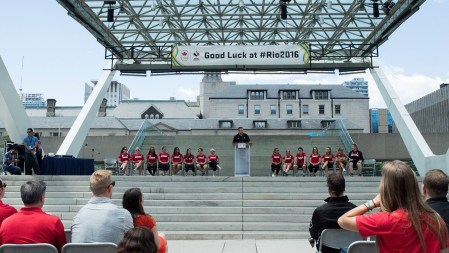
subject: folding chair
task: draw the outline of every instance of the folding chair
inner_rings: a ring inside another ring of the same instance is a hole
[[[349,245],[347,253],[376,253],[377,251],[376,246],[376,242],[374,241],[357,241],[355,242],[354,242]]]
[[[375,176],[375,168],[376,160],[374,159],[368,159],[363,161],[362,170],[362,174],[365,176]]]
[[[65,235],[67,243],[71,243],[71,235],[72,233],[70,229],[66,229],[68,230],[65,230]]]
[[[58,253],[58,250],[53,245],[45,243],[40,243],[36,244],[5,244],[1,246],[0,247],[0,253],[19,253],[17,252],[24,253]]]
[[[113,175],[118,175],[119,173],[119,167],[115,158],[108,158],[104,159],[104,169],[107,170],[111,171]]]
[[[117,251],[117,245],[113,243],[69,243],[65,245],[64,245],[62,249],[62,253],[95,253],[99,252],[104,253],[116,253]]]
[[[320,239],[319,252],[322,252],[322,249],[323,245],[324,245],[331,248],[338,249],[349,247],[349,246],[352,242],[365,240],[362,238],[358,232],[354,232],[342,229],[326,229],[322,231]]]

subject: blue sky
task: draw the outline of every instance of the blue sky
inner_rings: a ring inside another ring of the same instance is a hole
[[[104,58],[104,49],[87,30],[67,15],[66,10],[55,1],[45,0],[41,1],[15,0],[3,2],[0,18],[0,54],[17,89],[21,86],[24,93],[43,93],[46,98],[55,98],[58,105],[82,105],[84,96],[84,83],[98,79],[107,62]],[[427,0],[421,7],[421,9],[390,36],[389,40],[380,47],[378,59],[392,84],[393,83],[403,102],[408,103],[437,89],[442,82],[449,82],[449,30],[447,23],[448,0]],[[142,99],[167,99],[171,97],[188,100],[195,100],[199,92],[199,83],[202,79],[202,75],[193,75],[154,77],[126,77],[116,74],[115,79],[127,85],[131,90],[131,97]],[[328,75],[241,75],[224,75],[223,80],[235,81],[239,84],[311,84],[315,83],[328,84],[338,84],[356,77],[363,77],[370,82],[370,107],[386,107],[370,74],[346,75],[342,76]],[[22,72],[22,58],[24,58],[24,67]]]

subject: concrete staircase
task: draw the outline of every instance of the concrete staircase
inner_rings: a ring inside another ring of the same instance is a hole
[[[168,177],[134,176],[130,177],[114,176],[116,183],[114,190],[113,199],[117,205],[121,205],[121,201],[124,191],[132,187],[140,187],[144,193],[145,203],[145,210],[153,215],[157,221],[159,230],[167,234],[168,240],[179,239],[206,239],[303,239],[309,237],[308,229],[313,210],[324,203],[323,200],[328,196],[325,177],[274,177],[200,177],[184,176]],[[59,216],[62,220],[66,229],[70,229],[73,217],[77,212],[91,197],[89,190],[87,176],[36,176],[47,183],[47,190],[44,211]],[[376,195],[378,191],[379,177],[346,177],[346,192],[353,204],[360,204]],[[8,184],[7,191],[3,202],[15,206],[18,210],[22,205],[20,194],[20,186],[27,180],[31,180],[32,176],[5,176],[1,179]]]

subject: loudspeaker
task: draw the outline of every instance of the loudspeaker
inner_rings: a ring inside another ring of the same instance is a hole
[[[280,7],[280,11],[281,19],[285,19],[283,20],[287,19],[287,6],[285,4],[281,4]]]
[[[107,22],[113,22],[114,20],[114,9],[110,8],[109,7],[107,14]]]
[[[373,16],[376,18],[380,17],[379,16],[379,4],[376,2],[374,2],[373,5]]]

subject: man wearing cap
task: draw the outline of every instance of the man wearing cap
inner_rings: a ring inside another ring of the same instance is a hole
[[[90,189],[93,195],[86,205],[82,207],[73,219],[72,228],[72,243],[111,242],[117,244],[122,240],[124,235],[129,229],[133,228],[133,220],[130,213],[126,210],[112,203],[111,197],[115,183],[111,178],[111,172],[106,170],[97,170],[90,176]]]
[[[14,145],[10,147],[10,149],[5,155],[3,163],[3,167],[6,175],[6,173],[9,173],[15,175],[21,175],[21,169],[16,165],[21,161],[18,159],[18,155],[17,146]]]

